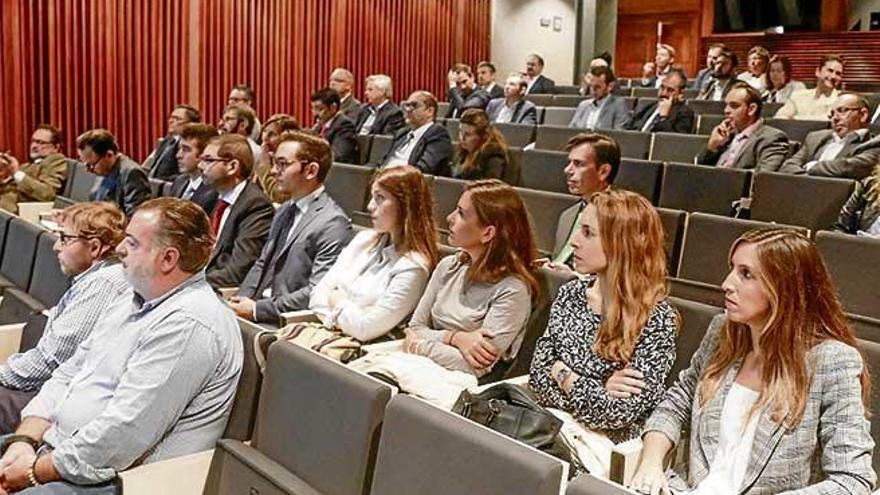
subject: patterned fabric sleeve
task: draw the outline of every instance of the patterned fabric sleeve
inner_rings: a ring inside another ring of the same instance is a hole
[[[552,366],[559,358],[554,343],[555,337],[562,323],[562,309],[570,304],[570,300],[576,297],[574,287],[581,282],[576,280],[565,284],[560,289],[556,298],[552,304],[548,324],[544,334],[537,340],[530,369],[529,386],[538,396],[540,402],[545,406],[559,408],[567,411],[571,409],[567,395],[560,389],[550,373]]]

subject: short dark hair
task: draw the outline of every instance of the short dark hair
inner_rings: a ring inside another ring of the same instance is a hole
[[[730,59],[733,67],[737,67],[738,65],[738,59],[737,54],[727,49],[726,49],[722,51],[722,53],[718,56],[721,57],[725,57]]]
[[[187,123],[182,128],[180,134],[180,138],[184,140],[195,140],[199,154],[203,151],[209,141],[213,138],[219,135],[218,129],[210,125],[202,123]]]
[[[325,87],[311,94],[310,99],[311,102],[319,101],[328,107],[335,105],[338,109],[341,101],[338,92],[329,87]]]
[[[468,73],[466,74],[471,75],[473,74],[472,69],[469,65],[462,63],[456,63],[451,68],[452,72],[456,73],[463,72]]]
[[[438,102],[436,97],[431,93],[424,90],[414,91],[413,95],[420,99],[424,103],[426,107],[433,108],[436,115],[438,108]]]
[[[833,62],[837,62],[842,65],[844,64],[844,60],[842,56],[838,54],[828,54],[820,57],[818,68],[820,69],[824,67],[826,63]]]
[[[719,42],[716,42],[712,43],[708,46],[707,51],[709,50],[716,49],[727,50],[727,48],[726,44]]]
[[[611,66],[612,62],[613,59],[611,54],[607,51],[603,51],[603,52],[593,57],[593,59],[601,59],[605,61],[608,65],[609,66]]]
[[[488,61],[482,61],[478,63],[477,67],[478,69],[484,67],[489,68],[490,72],[494,73],[496,72],[496,68],[494,64]]]
[[[590,69],[590,74],[595,77],[604,76],[605,82],[609,84],[615,82],[615,76],[613,71],[610,67],[606,66],[597,66]]]
[[[50,124],[40,124],[36,126],[35,130],[43,130],[48,131],[51,135],[51,143],[56,145],[60,145],[62,136],[60,129]]]
[[[253,152],[248,141],[244,136],[237,134],[222,134],[210,139],[206,145],[218,145],[217,156],[226,159],[239,161],[239,176],[243,179],[250,177],[254,164],[254,159]]]
[[[79,150],[83,150],[88,147],[95,153],[99,155],[103,155],[111,151],[118,152],[118,145],[115,137],[109,130],[99,128],[86,131],[77,138],[76,145]]]
[[[286,142],[295,142],[300,144],[297,154],[297,159],[319,164],[318,181],[322,184],[329,173],[333,163],[333,155],[331,146],[327,141],[320,137],[310,133],[301,131],[289,131],[282,134],[278,146]]]
[[[203,209],[191,201],[169,197],[162,197],[143,202],[136,212],[147,211],[155,211],[159,213],[159,219],[153,243],[166,247],[175,248],[179,253],[178,267],[185,273],[195,273],[205,267],[213,250],[214,240],[211,234],[209,219]]]
[[[245,84],[240,84],[233,86],[232,90],[236,90],[244,92],[246,96],[252,104],[255,102],[255,93],[254,89],[250,86]]]
[[[535,58],[540,66],[543,67],[545,63],[543,58],[539,55],[535,53],[531,53],[528,58]]]
[[[581,133],[570,138],[564,149],[567,153],[584,144],[590,144],[593,150],[598,165],[609,164],[611,169],[609,173],[607,183],[612,184],[620,168],[621,152],[619,144],[612,137],[597,133]]]
[[[271,126],[277,126],[279,134],[280,132],[299,130],[302,129],[298,122],[293,116],[286,114],[274,114],[263,124],[262,128],[265,129]]]
[[[745,91],[747,95],[746,100],[747,105],[755,103],[757,105],[756,118],[760,118],[763,105],[763,99],[759,91],[746,82],[738,80],[733,83],[728,90],[728,94],[735,89],[741,89]]]
[[[234,105],[227,105],[224,109],[224,114],[230,112],[234,114],[236,119],[240,121],[244,121],[247,125],[245,131],[247,134],[251,133],[256,123],[256,116],[253,110],[249,107]]]
[[[182,109],[185,113],[189,123],[199,122],[201,116],[199,110],[195,107],[191,105],[187,104],[178,104],[174,106],[173,110]]]
[[[666,76],[667,78],[671,75],[677,75],[680,80],[679,89],[683,90],[687,87],[688,81],[687,77],[683,69],[679,67],[673,67],[668,71]]]

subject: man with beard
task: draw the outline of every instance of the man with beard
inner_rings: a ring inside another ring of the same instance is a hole
[[[61,190],[67,178],[68,171],[65,157],[60,153],[61,137],[60,131],[51,125],[40,124],[32,135],[29,152],[31,162],[22,165],[12,154],[0,153],[0,208],[14,213],[18,213],[18,203],[31,201],[44,202],[52,201]]]

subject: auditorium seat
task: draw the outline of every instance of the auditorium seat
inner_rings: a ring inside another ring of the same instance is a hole
[[[667,259],[667,276],[676,276],[680,257],[685,226],[687,219],[687,214],[685,211],[663,208],[657,208],[664,230],[664,247]]]
[[[64,183],[63,187],[59,193],[61,195],[68,197],[70,197],[71,192],[71,188],[73,184],[73,180],[72,180],[74,172],[80,162],[78,160],[71,158],[65,158],[67,166],[67,174]]]
[[[372,177],[376,169],[363,166],[338,163],[334,163],[329,172],[324,183],[328,193],[349,216],[355,211],[365,211]]]
[[[38,313],[57,304],[61,297],[69,286],[70,280],[62,271],[53,247],[58,237],[48,232],[44,232],[38,237],[31,279],[26,290],[12,286],[6,290],[0,304],[0,324],[23,322],[32,314]],[[27,347],[23,336],[22,348],[31,348],[30,344]],[[31,342],[35,345],[39,335]]]
[[[567,107],[576,108],[580,103],[586,99],[586,98],[578,93],[571,94],[558,94],[554,96],[553,101],[553,106],[558,107]]]
[[[553,105],[553,94],[525,94],[525,99],[532,102],[537,106],[542,107],[548,107]]]
[[[747,195],[751,176],[749,171],[738,169],[730,169],[688,164],[668,163],[664,168],[664,172],[658,206],[691,212],[696,211],[721,215],[729,215],[732,211],[732,203]]]
[[[654,87],[634,87],[632,91],[632,96],[638,98],[656,98],[658,95],[658,89]]]
[[[624,98],[625,103],[625,107],[628,111],[632,112],[635,108],[637,104],[638,100],[638,98],[627,95],[625,95]]]
[[[582,129],[569,128],[566,125],[560,126],[541,125],[537,127],[536,134],[535,149],[562,151],[571,137],[578,134],[586,131]]]
[[[845,310],[849,313],[880,319],[880,240],[873,238],[826,231],[821,231],[816,234],[816,244],[833,279],[841,302]]]
[[[612,138],[619,144],[621,151],[621,156],[626,158],[647,159],[650,151],[652,137],[651,133],[635,131],[602,129],[598,129],[594,131]]]
[[[813,231],[828,228],[837,220],[841,208],[851,194],[854,184],[852,180],[835,178],[808,176],[766,172],[761,172],[754,175],[752,189],[751,218],[757,220],[803,226]]]
[[[568,126],[574,116],[576,109],[571,107],[547,106],[544,110],[544,118],[542,122],[543,125],[554,126]]]
[[[658,101],[656,90],[654,90],[654,94],[649,96],[640,97],[636,100],[635,105],[631,107],[632,111],[636,114],[640,112],[645,108],[652,105]]]
[[[652,161],[628,158],[623,158],[613,183],[613,188],[628,190],[642,195],[649,200],[653,205],[657,203],[663,171],[663,163],[658,161]]]
[[[616,87],[623,88],[630,88],[632,85],[632,81],[634,81],[630,78],[623,77],[620,77],[616,78]]]
[[[625,86],[617,86],[612,89],[612,94],[627,98],[631,97],[632,91],[631,87]]]
[[[372,135],[356,135],[356,138],[358,146],[358,164],[363,165],[369,163],[369,160],[372,143]]]
[[[259,338],[259,345],[265,354],[270,345],[276,340],[276,335],[269,333],[260,333],[265,329],[254,323],[241,318],[237,318],[243,343],[244,358],[240,377],[229,418],[222,438],[244,441],[252,439],[256,419],[263,376],[255,355],[255,339]]]
[[[501,180],[508,184],[516,187],[522,185],[522,168],[524,157],[524,151],[519,147],[514,147],[512,146],[508,148],[508,154],[509,160],[506,166],[502,172]]]
[[[554,91],[555,89],[555,95],[564,95],[566,96],[571,95],[575,95],[580,96],[581,87],[576,85],[556,85]]]
[[[522,199],[532,219],[532,226],[538,250],[550,254],[554,248],[557,225],[560,214],[566,209],[579,201],[579,197],[571,195],[520,188],[516,189]]]
[[[537,190],[555,192],[567,194],[568,190],[564,169],[568,163],[568,153],[563,151],[535,150],[528,150],[523,152],[523,158],[521,170],[522,176],[522,187]]]
[[[27,290],[31,279],[38,238],[45,230],[41,227],[16,217],[9,220],[2,260],[0,264],[0,289],[16,287],[21,290]]]
[[[450,136],[453,141],[458,141],[459,136],[460,132],[460,121],[457,117],[456,119],[446,119],[444,124]]]
[[[523,124],[501,123],[495,123],[492,125],[502,133],[508,146],[523,147],[530,143],[534,142],[536,127],[535,125]]]
[[[654,137],[650,155],[652,160],[692,163],[696,163],[696,156],[700,154],[705,148],[708,142],[708,136],[676,133],[659,132],[654,134]]]
[[[707,304],[721,306],[723,302],[723,294],[720,287],[729,271],[728,253],[733,242],[741,235],[750,230],[769,227],[790,228],[806,233],[803,228],[781,225],[776,225],[750,220],[737,219],[716,215],[700,213],[689,214],[687,222],[678,272],[676,277],[670,277],[670,295]]]
[[[148,178],[151,191],[152,198],[156,198],[164,196],[166,190],[166,186],[170,186],[170,182],[164,180],[153,178]]]
[[[696,114],[702,114],[723,115],[725,103],[721,101],[700,100],[694,99],[687,99],[686,103],[694,112]]]
[[[287,342],[276,342],[269,347],[266,372],[263,380],[256,428],[251,446],[236,440],[225,439],[218,442],[205,490],[206,494],[227,495],[249,493],[268,495],[287,493],[357,495],[367,494],[376,446],[386,406],[392,392],[390,387],[309,350]]]
[[[371,493],[385,495],[430,495],[463,494],[496,495],[560,495],[565,469],[560,461],[550,456],[447,411],[442,410],[414,397],[398,394],[389,402],[386,412]]]
[[[829,122],[825,121],[796,120],[792,119],[783,119],[769,118],[764,121],[765,124],[783,131],[788,136],[789,140],[803,142],[806,135],[813,131],[827,129],[829,128]]]
[[[690,88],[692,89],[685,89],[682,93],[683,99],[687,100],[696,98],[699,95],[700,91],[699,89],[694,89]]]
[[[84,164],[77,162],[72,175],[69,179],[71,183],[69,191],[69,198],[75,202],[82,202],[89,201],[89,196],[91,192],[95,187],[101,178],[89,172]]]
[[[532,311],[528,320],[521,345],[518,353],[512,361],[504,374],[503,379],[528,374],[537,340],[544,334],[548,323],[550,308],[558,293],[561,286],[577,277],[573,272],[540,268],[535,274],[540,287],[537,299],[533,304]]]
[[[9,224],[12,219],[17,217],[5,210],[0,209],[0,261],[5,254],[5,249]]]
[[[438,102],[438,107],[436,115],[439,117],[445,117],[448,113],[449,108],[450,104],[449,102]]]
[[[713,132],[714,128],[722,122],[726,118],[722,115],[707,114],[697,115],[699,121],[697,127],[697,134],[708,136]]]
[[[857,342],[870,376],[873,378],[880,376],[880,343],[862,340],[860,338]],[[872,460],[872,463],[875,473],[880,472],[880,442],[876,442],[880,437],[880,421],[877,420],[876,416],[872,416],[870,423],[870,433],[875,442]],[[870,411],[875,415],[880,409],[880,387],[874,381],[871,388],[869,407]]]
[[[382,159],[388,152],[391,148],[393,137],[389,135],[375,135],[372,137],[368,163],[377,166],[382,166]]]
[[[770,118],[774,116],[779,109],[785,104],[783,103],[772,102],[774,103],[764,103],[762,109],[762,116],[766,118]]]
[[[678,374],[690,365],[690,361],[700,344],[712,319],[722,312],[722,308],[715,306],[670,296],[669,301],[679,313],[680,318],[678,335],[676,341],[676,358],[672,369],[666,380],[666,386],[670,387],[678,378]]]
[[[433,183],[434,213],[435,220],[438,229],[442,232],[448,229],[446,218],[457,206],[458,201],[464,189],[466,182],[461,180],[444,177],[435,177]]]

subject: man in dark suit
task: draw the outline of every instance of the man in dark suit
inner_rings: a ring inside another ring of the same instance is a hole
[[[248,180],[253,166],[253,156],[244,136],[227,134],[211,138],[201,155],[200,167],[205,181],[216,190],[219,196],[215,207],[209,216],[212,233],[215,243],[205,271],[208,282],[215,288],[239,286],[250,268],[257,259],[265,243],[274,212],[274,208],[257,185]]]
[[[448,132],[444,126],[434,123],[434,119],[438,107],[436,97],[427,91],[416,91],[402,104],[408,126],[395,133],[390,149],[378,165],[383,167],[409,164],[418,168],[428,175],[451,176],[450,160],[453,154],[452,143]]]
[[[660,85],[658,101],[646,106],[635,112],[624,127],[625,129],[646,132],[661,132],[690,133],[693,128],[695,118],[694,113],[683,101],[683,91],[688,83],[684,73],[679,69],[673,68],[667,74]]]
[[[355,126],[353,121],[347,117],[339,110],[340,100],[338,93],[329,87],[317,91],[311,95],[311,111],[315,121],[311,130],[329,142],[332,148],[335,161],[345,163],[357,163],[358,153],[358,147],[355,135]]]
[[[533,125],[537,123],[537,109],[533,102],[523,99],[528,85],[525,80],[520,74],[514,74],[507,78],[504,88],[504,97],[491,100],[486,107],[486,112],[490,121],[494,123],[504,123],[527,124]]]
[[[690,87],[701,92],[704,90],[711,80],[716,60],[721,53],[728,48],[722,43],[713,43],[709,45],[706,57],[706,67],[699,70]]]
[[[736,82],[736,68],[738,64],[737,56],[732,52],[724,49],[716,58],[711,78],[697,98],[701,100],[723,101],[727,93]]]
[[[459,118],[464,111],[471,108],[484,109],[491,98],[487,92],[479,88],[476,83],[470,66],[463,64],[456,64],[450,73],[450,80],[451,86],[448,91],[447,98],[449,106],[446,118]]]
[[[168,135],[160,140],[157,145],[144,162],[143,166],[148,172],[148,177],[168,181],[172,180],[180,174],[179,166],[176,156],[180,140],[179,135],[182,126],[189,123],[198,122],[200,118],[200,113],[195,107],[178,103],[174,108],[168,118]]]
[[[478,87],[488,93],[491,99],[499,98],[504,96],[504,90],[495,81],[496,70],[495,65],[488,61],[481,61],[477,66],[476,75]]]
[[[361,108],[355,120],[356,133],[362,135],[390,135],[405,126],[405,119],[402,110],[390,100],[392,93],[392,79],[383,73],[366,77],[365,96],[367,101]]]
[[[180,141],[176,155],[181,173],[172,183],[169,196],[189,200],[197,204],[210,216],[217,200],[217,191],[204,180],[199,164],[201,155],[209,140],[219,135],[217,129],[210,125],[198,123],[184,124],[179,133]]]
[[[788,140],[786,134],[777,129],[764,125],[761,119],[762,99],[760,93],[747,83],[741,81],[734,84],[725,97],[725,120],[713,129],[706,148],[698,157],[698,163],[726,168],[755,169],[759,171],[777,171],[788,153]]]
[[[227,104],[237,106],[248,109],[254,114],[254,122],[251,130],[247,137],[256,143],[260,141],[262,130],[262,125],[256,114],[256,108],[255,104],[256,96],[254,89],[248,85],[244,84],[240,84],[233,87],[228,95]]]
[[[90,194],[90,199],[97,201],[108,201],[116,203],[127,216],[131,217],[138,206],[145,201],[151,198],[151,190],[145,170],[138,164],[123,154],[119,153],[118,146],[114,135],[105,129],[94,129],[85,132],[77,138],[77,145],[80,161],[86,165],[88,171],[102,177],[97,189]]]
[[[833,106],[831,119],[832,129],[814,131],[807,135],[801,148],[781,166],[780,172],[821,176],[840,177],[860,180],[870,175],[880,161],[880,138],[871,134],[868,127],[869,105],[865,97],[854,93],[844,92],[839,94]]]
[[[340,112],[351,120],[355,120],[360,109],[361,103],[354,96],[352,91],[354,84],[354,75],[347,69],[339,67],[332,71],[328,83],[328,87],[334,90],[338,93],[340,101],[339,108]]]
[[[527,59],[525,72],[528,85],[527,94],[553,94],[555,91],[555,81],[542,75],[544,67],[544,60],[539,54],[530,54]]]
[[[323,183],[333,163],[331,150],[326,141],[307,133],[293,132],[284,136],[275,153],[273,163],[278,187],[292,197],[280,207],[273,221],[267,241],[257,261],[249,271],[236,296],[230,298],[229,305],[241,318],[278,325],[282,313],[307,308],[312,290],[335,262],[339,254],[352,236],[351,223],[345,213],[326,192]]]

